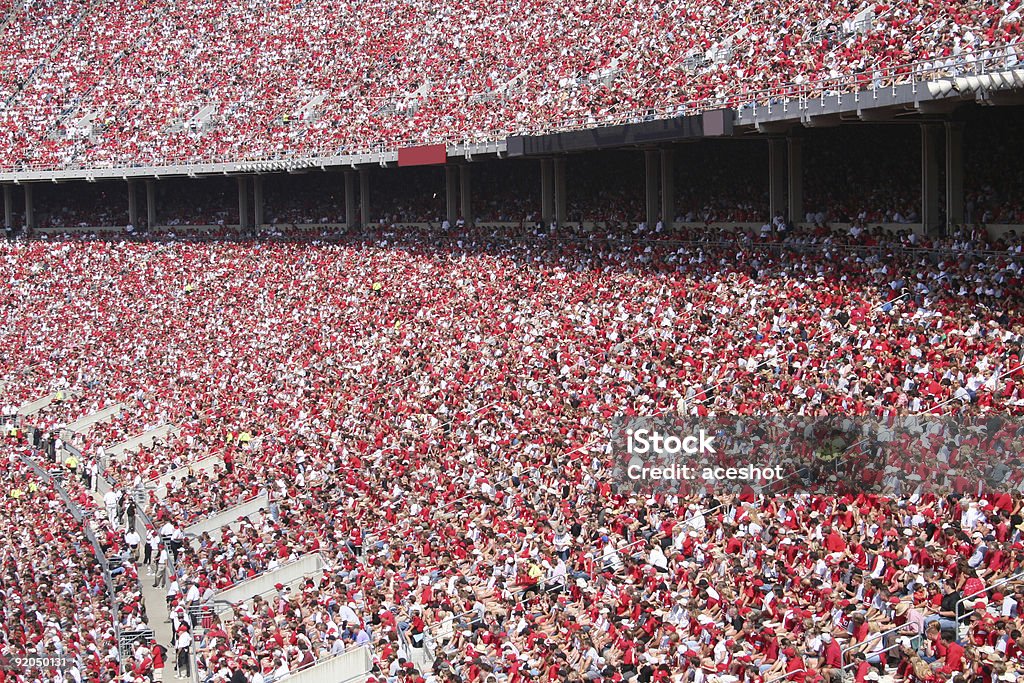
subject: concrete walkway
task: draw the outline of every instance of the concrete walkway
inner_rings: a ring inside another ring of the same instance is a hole
[[[140,564],[139,571],[142,586],[143,598],[150,627],[153,631],[155,641],[168,649],[163,674],[163,681],[173,680],[174,672],[174,659],[173,634],[168,612],[166,598],[167,591],[166,587],[152,588],[154,578],[149,572],[147,568]],[[172,580],[168,576],[168,583]]]
[[[149,573],[149,568],[142,564],[145,549],[140,549],[140,561],[138,567],[139,579],[149,627],[153,630],[155,641],[167,648],[163,677],[164,681],[174,680],[174,656],[173,637],[166,599],[167,587],[153,587],[154,576]],[[144,544],[146,537],[145,525],[140,516],[136,516],[136,528]],[[104,508],[103,494],[93,490],[92,495],[101,510]],[[101,478],[101,486],[105,491],[110,483]],[[121,529],[120,533],[126,533],[126,529]],[[167,585],[172,579],[168,576]],[[155,570],[155,557],[153,566]]]

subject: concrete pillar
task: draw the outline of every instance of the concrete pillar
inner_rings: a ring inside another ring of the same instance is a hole
[[[369,169],[363,169],[359,171],[360,189],[359,197],[360,199],[360,222],[362,226],[368,226],[371,222],[370,185],[370,173]]]
[[[805,217],[803,198],[802,137],[791,135],[787,138],[788,146],[788,208],[790,221],[794,223],[802,222]]]
[[[155,180],[149,179],[145,180],[147,204],[147,227],[151,230],[155,228],[158,224],[155,184]]]
[[[357,225],[355,189],[355,171],[344,171],[344,178],[345,206],[346,227],[352,228]]]
[[[5,219],[5,227],[13,227],[13,195],[12,186],[5,184],[3,187],[4,211]]]
[[[24,190],[25,212],[25,226],[26,230],[33,230],[35,227],[35,223],[33,199],[33,187],[31,183],[24,183]]]
[[[455,224],[458,217],[458,209],[457,194],[458,186],[457,175],[458,168],[453,165],[445,165],[445,191],[446,203],[445,218],[451,225]]]
[[[964,224],[965,216],[964,189],[964,159],[963,140],[964,124],[959,122],[945,122],[946,146],[946,196],[947,208],[946,212],[947,226]]]
[[[653,228],[658,219],[659,205],[659,182],[658,177],[660,161],[657,150],[645,150],[645,220],[649,228]]]
[[[466,224],[469,225],[473,223],[472,193],[472,184],[471,167],[467,162],[459,166],[460,191],[461,215]]]
[[[662,148],[661,153],[661,220],[666,228],[670,228],[674,225],[675,213],[674,201],[675,195],[674,157],[676,151],[672,148]]]
[[[264,222],[263,176],[257,175],[253,177],[253,225],[258,229]]]
[[[128,202],[128,221],[132,226],[139,227],[139,220],[137,196],[137,188],[134,180],[127,180]]]
[[[921,124],[921,160],[922,164],[921,181],[921,220],[924,233],[936,225],[939,219],[939,181],[940,157],[938,127],[933,124]]]
[[[566,170],[566,160],[563,156],[553,159],[553,185],[554,219],[561,228],[567,221],[567,193]]]
[[[540,160],[541,169],[541,219],[544,224],[550,224],[554,217],[553,159],[548,158],[544,158]]]
[[[240,227],[244,229],[250,227],[249,214],[248,176],[240,176],[237,178],[238,186],[239,220]]]
[[[781,137],[768,137],[769,151],[769,220],[773,219],[780,212],[784,212],[786,199],[786,175],[787,171],[785,151],[786,139]]]

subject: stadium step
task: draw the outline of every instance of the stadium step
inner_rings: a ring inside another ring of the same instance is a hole
[[[331,658],[322,660],[306,669],[290,673],[287,677],[288,683],[362,683],[367,680],[373,664],[373,658],[369,646],[362,646]]]
[[[17,411],[18,416],[27,417],[34,415],[50,405],[58,399],[62,392],[53,392],[53,393],[32,401],[26,403],[19,407]],[[69,396],[68,392],[63,392],[65,397]]]
[[[106,452],[109,458],[117,458],[134,451],[143,445],[152,446],[157,440],[167,440],[178,434],[179,429],[173,424],[165,424],[160,426],[146,431],[107,448]]]
[[[239,519],[256,513],[261,509],[269,509],[269,497],[266,493],[229,508],[223,511],[208,517],[184,529],[186,536],[194,537],[208,532],[214,540],[219,541],[221,536],[221,530],[223,526],[235,527]]]
[[[63,427],[64,432],[83,434],[96,425],[107,421],[117,416],[126,405],[123,403],[117,403],[78,419],[68,424]],[[70,438],[70,434],[64,437],[66,440]]]
[[[156,497],[162,500],[167,496],[167,488],[172,478],[180,479],[190,471],[196,474],[205,473],[211,473],[216,466],[224,467],[224,461],[222,457],[218,455],[213,455],[201,459],[190,464],[171,471],[157,478],[147,481],[145,485],[147,491],[155,491]]]
[[[268,596],[277,592],[276,586],[280,585],[293,591],[297,591],[307,578],[314,578],[322,574],[325,564],[324,558],[317,552],[302,556],[294,562],[284,565],[273,571],[265,573],[216,593],[213,598],[217,611],[225,611],[231,609],[230,605],[237,605],[258,596]]]

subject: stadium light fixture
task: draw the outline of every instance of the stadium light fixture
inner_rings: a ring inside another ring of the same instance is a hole
[[[954,82],[955,89],[959,92],[963,93],[970,92],[971,88],[967,78],[961,77],[956,77]]]
[[[953,83],[948,80],[938,80],[940,81],[929,82],[927,85],[929,93],[934,97],[944,97],[950,93],[953,89]]]

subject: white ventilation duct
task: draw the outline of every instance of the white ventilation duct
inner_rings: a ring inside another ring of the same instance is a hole
[[[953,83],[948,80],[938,80],[940,81],[929,82],[927,85],[929,92],[935,98],[947,96],[953,89]]]

